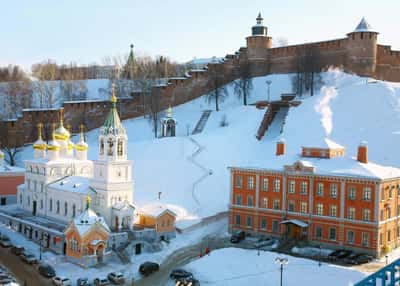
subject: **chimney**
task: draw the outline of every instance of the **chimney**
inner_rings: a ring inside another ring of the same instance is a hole
[[[366,141],[362,141],[358,147],[358,149],[357,160],[362,163],[368,163],[368,148],[367,143]]]
[[[284,155],[286,151],[285,141],[282,139],[281,139],[277,142],[276,149],[276,154],[277,156]]]

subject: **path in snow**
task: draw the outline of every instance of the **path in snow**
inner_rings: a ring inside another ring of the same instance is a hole
[[[196,190],[196,186],[209,176],[213,175],[213,171],[210,169],[208,169],[199,163],[195,160],[195,157],[199,155],[205,148],[204,146],[200,145],[198,141],[191,137],[189,137],[189,139],[197,148],[194,153],[190,155],[187,159],[193,164],[202,170],[204,173],[201,177],[196,180],[192,185],[192,196],[198,207],[197,208],[194,213],[197,214],[201,206],[195,192]]]
[[[263,140],[267,140],[270,141],[275,139],[282,133],[285,120],[288,113],[289,109],[288,107],[283,107],[281,108],[280,108],[266,132],[265,139]]]
[[[194,130],[193,129],[192,135],[197,134],[202,132],[209,118],[212,111],[213,110],[204,110],[201,116],[201,117],[197,123]]]

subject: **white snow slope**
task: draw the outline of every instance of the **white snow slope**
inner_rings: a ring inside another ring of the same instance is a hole
[[[174,108],[174,116],[178,121],[178,137],[172,138],[154,139],[151,125],[147,119],[139,118],[123,121],[129,135],[129,145],[128,156],[133,162],[133,174],[135,183],[134,198],[138,205],[150,203],[158,198],[158,192],[162,192],[161,202],[170,205],[178,215],[178,220],[193,219],[209,216],[228,209],[229,197],[229,177],[228,166],[254,166],[266,168],[274,168],[275,146],[278,136],[283,136],[286,141],[288,154],[299,154],[301,146],[306,145],[314,140],[329,137],[346,148],[347,156],[355,156],[359,141],[368,140],[370,160],[376,163],[400,167],[400,152],[396,152],[400,144],[400,84],[382,82],[368,83],[367,79],[333,70],[323,74],[325,85],[312,97],[306,96],[299,107],[290,109],[283,130],[283,135],[279,133],[284,116],[274,121],[270,129],[261,141],[256,140],[255,135],[265,111],[257,109],[253,106],[243,106],[242,101],[233,92],[233,84],[228,85],[229,96],[221,105],[221,111],[217,112],[213,111],[202,133],[192,136],[204,149],[194,159],[206,169],[212,170],[212,175],[207,176],[196,186],[195,193],[198,203],[192,198],[192,184],[204,175],[204,171],[187,159],[198,148],[187,138],[187,130],[193,130],[203,110],[214,109],[213,102],[207,103],[205,96]],[[271,99],[278,99],[281,93],[291,92],[290,75],[271,75],[254,78],[250,102],[266,99],[266,79],[271,80]],[[88,133],[89,151],[89,159],[97,159],[97,129]],[[30,146],[22,154],[23,159],[34,157]],[[229,124],[225,127],[220,127],[220,120],[225,115]]]

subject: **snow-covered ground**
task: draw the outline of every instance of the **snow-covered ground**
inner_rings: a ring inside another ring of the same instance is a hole
[[[133,177],[135,182],[134,199],[138,206],[150,203],[158,198],[158,192],[162,192],[161,203],[169,204],[178,214],[178,221],[189,220],[197,221],[201,218],[227,210],[229,194],[229,177],[228,166],[252,166],[270,168],[275,158],[275,142],[281,136],[286,139],[288,157],[299,154],[300,147],[322,138],[327,137],[346,147],[346,155],[355,157],[358,144],[363,140],[368,141],[370,162],[400,167],[400,152],[397,152],[400,141],[400,84],[379,81],[371,83],[364,78],[334,70],[323,74],[325,85],[312,97],[304,96],[300,106],[289,110],[287,117],[277,116],[270,129],[261,141],[256,140],[255,135],[265,111],[256,109],[253,105],[243,106],[242,101],[233,92],[233,83],[227,86],[229,95],[221,105],[221,111],[217,112],[213,111],[202,133],[191,136],[205,149],[196,156],[196,161],[207,169],[212,170],[212,175],[208,176],[196,186],[195,192],[199,206],[192,196],[192,184],[204,175],[204,171],[187,159],[198,149],[188,137],[187,130],[192,131],[204,110],[214,109],[213,102],[209,103],[205,100],[205,96],[174,108],[174,116],[178,121],[177,137],[173,138],[154,139],[152,129],[148,119],[139,118],[123,121],[129,137],[128,157],[133,161]],[[291,84],[290,75],[271,75],[254,78],[249,103],[267,98],[266,80],[271,80],[271,99],[279,99],[281,94],[291,92]],[[98,129],[87,133],[89,145],[89,159],[96,159],[98,150],[97,143]],[[22,154],[22,158],[33,158],[32,147],[27,147]],[[221,127],[220,122],[225,115],[229,126]],[[284,119],[283,135],[279,133]]]
[[[259,256],[256,250],[247,250],[235,248],[227,248],[213,251],[210,254],[188,264],[183,268],[193,273],[196,278],[201,281],[201,285],[226,286],[235,286],[250,285],[254,286],[275,285],[279,285],[280,281],[280,266],[274,262],[277,257],[288,259],[288,264],[284,266],[283,275],[283,285],[287,286],[310,285],[339,286],[345,286],[352,285],[366,276],[365,274],[350,268],[342,267],[323,263],[320,267],[316,261],[288,256],[266,251],[261,251]],[[175,284],[171,281],[169,285],[171,286]]]

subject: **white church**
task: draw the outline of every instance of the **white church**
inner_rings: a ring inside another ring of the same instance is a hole
[[[63,125],[63,117],[60,113],[59,127],[53,126],[52,141],[47,144],[42,139],[40,125],[38,139],[34,144],[34,159],[25,161],[25,183],[18,187],[17,201],[19,207],[36,215],[52,218],[68,223],[85,211],[88,197],[92,200],[91,207],[98,215],[102,216],[111,230],[132,229],[137,213],[133,201],[132,163],[127,158],[127,152],[128,140],[126,132],[119,117],[116,107],[117,99],[113,91],[110,111],[103,125],[100,129],[100,134],[98,139],[99,149],[98,159],[93,161],[87,159],[88,146],[85,142],[82,128],[79,142],[74,145],[71,141],[71,134]]]

